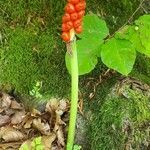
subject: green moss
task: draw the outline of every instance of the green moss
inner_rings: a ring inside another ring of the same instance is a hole
[[[3,39],[0,53],[1,57],[0,63],[1,65],[1,72],[0,79],[1,83],[7,88],[8,84],[13,87],[20,93],[28,95],[30,90],[34,87],[37,81],[43,82],[42,83],[41,93],[48,95],[55,96],[63,96],[68,94],[69,78],[65,67],[64,58],[64,52],[65,48],[61,41],[60,37],[58,37],[57,33],[60,32],[59,28],[61,21],[61,17],[65,1],[58,2],[50,1],[38,1],[40,0],[26,1],[19,0],[15,1],[3,0],[0,3],[0,10],[2,15],[0,19],[4,21],[0,24],[1,33]]]
[[[121,27],[121,26],[127,22],[133,13],[137,8],[139,5],[141,1],[142,0],[119,0],[121,1],[115,0],[95,0],[91,2],[91,0],[87,0],[88,8],[87,6],[88,11],[92,11],[91,10],[95,13],[97,13],[105,19],[111,32],[111,33],[115,31]],[[131,22],[133,18],[133,22],[135,17],[136,18],[140,15],[142,11],[140,10],[141,11],[137,11],[137,13],[135,13],[134,17],[130,19],[130,23]]]
[[[90,130],[92,132],[91,137],[92,141],[90,149],[99,150],[106,150],[110,149],[115,150],[121,150],[125,148],[126,145],[131,146],[131,148],[136,150],[140,148],[142,145],[146,147],[146,141],[148,142],[149,137],[148,130],[148,126],[146,125],[150,120],[149,101],[148,97],[145,96],[140,93],[130,90],[129,90],[127,96],[128,94],[128,98],[115,97],[107,98],[106,99],[104,103],[102,105],[100,110],[95,112],[100,112],[97,114],[93,113],[92,119],[91,122],[92,122]],[[92,125],[94,121],[96,124]]]
[[[67,90],[68,90],[67,86],[68,86],[66,81],[65,84],[63,84],[66,79],[67,78],[63,76],[67,73],[63,66],[62,67],[61,71],[58,64],[64,63],[64,61],[62,57],[60,61],[59,59],[55,59],[52,57],[51,56],[55,54],[55,58],[57,57],[56,55],[55,46],[55,41],[52,35],[51,31],[48,30],[48,29],[43,32],[37,32],[33,31],[29,28],[22,30],[22,28],[18,27],[14,29],[7,29],[6,34],[9,35],[8,38],[9,40],[5,47],[1,49],[1,58],[0,62],[1,70],[1,75],[0,79],[2,84],[9,83],[15,87],[17,91],[19,91],[22,93],[28,93],[36,83],[37,81],[41,81],[42,83],[42,90],[43,92],[48,91],[48,95],[49,94],[55,95],[58,90],[60,95],[61,95],[61,91],[63,88]],[[61,87],[58,85],[62,85]]]
[[[67,97],[70,90],[70,77],[66,69],[64,59],[65,51],[65,44],[60,40],[61,26],[61,18],[66,0],[13,0],[0,0],[0,37],[2,34],[2,39],[0,39],[0,84],[6,89],[14,88],[18,92],[24,95],[29,95],[29,93],[34,87],[38,81],[42,82],[42,87],[39,92],[43,95],[58,96]],[[127,102],[123,102],[119,99],[110,100],[105,102],[107,94],[110,92],[111,88],[116,82],[116,76],[111,78],[98,87],[94,100],[85,103],[87,110],[91,110],[94,115],[91,124],[86,128],[90,130],[89,137],[89,144],[91,143],[91,150],[99,150],[99,146],[102,147],[104,142],[107,146],[117,147],[119,143],[123,144],[125,137],[119,130],[121,130],[119,118],[122,118],[123,114],[118,111],[123,109],[123,104],[127,105]],[[141,0],[119,0],[87,0],[87,12],[91,11],[99,14],[106,20],[111,32],[112,33],[124,24],[130,17],[136,9]],[[132,76],[137,77],[148,83],[149,79],[149,60],[143,57],[138,59]],[[87,97],[93,89],[93,86],[88,89],[86,87],[88,76],[97,78],[106,67],[100,64],[99,64],[90,75],[86,75],[80,78],[81,82],[80,89],[84,92]],[[113,122],[120,129],[116,132],[109,126]],[[136,18],[143,12],[140,10],[134,15],[133,20]],[[29,104],[31,104],[32,98],[30,100],[27,96],[25,100]],[[105,109],[109,110],[109,117]],[[137,135],[142,133],[135,132]],[[118,119],[113,118],[116,115]],[[115,140],[115,137],[119,140]]]
[[[143,55],[138,54],[138,56],[133,70],[131,74],[131,76],[140,80],[148,84],[150,84],[150,58],[147,57]]]
[[[56,95],[63,96],[68,95],[70,89],[68,88],[70,84],[69,85],[70,78],[65,67],[64,57],[65,51],[65,47],[60,38],[61,17],[63,13],[63,8],[65,4],[65,0],[60,0],[56,1],[50,0],[41,1],[37,0],[26,0],[28,1],[20,0],[13,1],[7,0],[0,0],[0,13],[2,14],[0,20],[2,20],[0,25],[2,37],[3,37],[0,55],[1,55],[0,63],[1,65],[1,71],[0,78],[1,84],[8,85],[8,84],[14,87],[18,92],[28,94],[31,89],[33,88],[37,81],[42,82],[41,92],[45,94],[56,96]],[[113,31],[124,23],[124,22],[132,13],[140,2],[138,0],[128,3],[124,0],[118,2],[118,0],[106,2],[107,1],[101,0],[102,1],[97,0],[91,1],[87,0],[87,11],[100,12],[101,16],[105,18],[109,26]]]

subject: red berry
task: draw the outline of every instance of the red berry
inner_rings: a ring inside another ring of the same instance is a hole
[[[86,2],[84,1],[80,2],[79,3],[75,5],[75,10],[79,12],[79,11],[84,10],[85,10],[86,6]]]
[[[79,19],[73,22],[74,29],[75,28],[76,28],[82,25],[82,19]]]
[[[62,26],[62,31],[66,32],[67,31],[68,31],[73,28],[73,24],[70,20],[69,22],[63,23]]]
[[[78,18],[82,18],[84,16],[85,12],[86,11],[82,10],[78,12]]]
[[[75,12],[75,8],[73,4],[69,3],[68,3],[65,8],[65,11],[70,14],[70,13],[74,13]]]
[[[66,12],[62,18],[62,22],[64,23],[70,21],[70,14],[67,13]]]
[[[81,25],[79,27],[75,28],[75,32],[78,34],[80,34],[81,33],[83,29]]]
[[[66,22],[66,24],[69,29],[69,30],[73,28],[73,24],[70,20],[69,22]]]
[[[75,4],[79,3],[80,0],[69,0],[67,1],[73,4]]]
[[[62,26],[62,31],[68,31],[68,29],[65,23],[63,23]]]
[[[65,32],[69,31],[70,30],[65,22],[64,24],[63,22],[62,27],[62,31]]]
[[[75,11],[75,13],[72,13],[70,16],[72,21],[73,21],[78,19],[78,15]]]
[[[69,42],[70,40],[70,33],[68,32],[63,32],[61,36],[62,38],[65,42]]]

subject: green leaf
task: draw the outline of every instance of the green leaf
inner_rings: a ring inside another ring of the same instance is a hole
[[[128,35],[129,27],[131,26],[127,25],[125,26],[120,30],[115,33],[114,37],[117,39],[129,39],[129,33]]]
[[[79,145],[74,145],[73,150],[81,150],[82,147]]]
[[[79,75],[83,75],[90,72],[90,71],[94,69],[98,61],[97,62],[97,57],[100,57],[100,50],[101,52],[100,45],[104,42],[103,40],[109,33],[109,31],[104,20],[100,19],[97,15],[91,14],[93,15],[86,15],[84,18],[84,23],[83,27],[84,31],[79,35],[78,36],[82,39],[77,41],[77,45],[78,61]],[[71,56],[67,53],[66,54],[66,65],[69,72],[69,73],[71,72],[70,59]]]
[[[88,38],[90,39],[92,37],[99,39],[104,39],[108,34],[109,36],[109,30],[106,25],[106,22],[98,17],[97,15],[93,14],[89,15],[87,15],[84,17],[83,24],[83,32],[77,36],[81,37],[79,38]]]
[[[97,62],[97,56],[100,45],[104,42],[101,39],[101,41],[94,38],[89,39],[91,40],[87,39],[85,39],[79,40],[77,42],[77,49],[78,61],[79,75],[83,75],[90,72],[90,71],[94,69],[96,64],[97,64],[98,60]],[[70,59],[71,56],[67,53],[66,52],[66,57],[65,57],[67,69],[68,69],[69,73],[71,72]]]
[[[147,55],[148,53],[148,52],[142,44],[142,42],[140,38],[139,27],[135,26],[131,26],[129,29],[128,34],[128,38],[132,43],[137,51],[139,51],[139,52]]]
[[[140,35],[140,39],[142,44],[145,48],[145,51],[143,51],[144,54],[150,57],[150,25],[146,25],[144,26],[139,29]]]
[[[138,52],[142,53],[150,57],[150,35],[149,37],[150,33],[150,24],[149,26],[147,22],[144,23],[146,24],[142,24],[145,22],[140,22],[136,21],[138,25],[139,26],[135,25],[131,26],[126,26],[121,30],[117,32],[116,31],[115,38],[120,39],[126,39],[132,42],[132,43]]]
[[[143,53],[148,56],[150,57],[150,15],[144,15],[140,17],[139,18],[139,19],[135,21],[136,26],[137,24],[138,30],[137,30],[139,34],[139,41],[140,39],[142,46],[146,49],[141,50],[143,49],[139,50],[139,52]]]
[[[142,15],[144,16],[140,16],[138,19],[138,20],[135,21],[135,24],[140,26],[141,25],[146,25],[144,24],[150,25],[150,15]]]
[[[102,46],[101,57],[104,64],[108,67],[115,70],[124,75],[128,75],[131,71],[133,67],[135,61],[136,55],[135,49],[134,48],[132,44],[128,40],[124,40],[112,38]]]

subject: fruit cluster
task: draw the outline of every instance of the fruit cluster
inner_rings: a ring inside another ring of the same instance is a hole
[[[69,42],[71,37],[70,32],[72,29],[78,34],[82,32],[82,23],[83,17],[85,13],[86,4],[85,0],[67,0],[68,2],[65,7],[65,13],[62,18],[62,37],[61,35],[62,39],[66,42]]]

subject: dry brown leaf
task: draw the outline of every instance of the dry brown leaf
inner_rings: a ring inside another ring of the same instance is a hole
[[[32,140],[30,139],[28,140],[27,140],[21,144],[20,148],[18,149],[21,150],[22,150],[22,146],[23,148],[26,144],[29,150],[32,150]]]
[[[2,94],[0,98],[0,107],[2,110],[1,111],[9,108],[11,104],[11,98],[8,94],[2,93],[0,94]]]
[[[7,143],[4,143],[0,144],[0,150],[18,150],[22,142],[11,142]]]
[[[0,139],[2,139],[6,142],[10,142],[19,141],[25,138],[25,135],[21,132],[11,127],[2,127],[0,130]]]
[[[16,110],[10,108],[6,110],[5,109],[5,114],[9,116],[13,115],[16,111]]]
[[[52,99],[46,104],[46,109],[44,110],[51,113],[52,111],[56,111],[59,105],[59,103],[58,99],[54,99],[56,98]]]
[[[66,111],[67,107],[67,105],[68,105],[66,100],[63,99],[59,101],[59,109],[60,109],[64,111]]]
[[[59,105],[57,109],[56,108],[56,113],[60,115],[60,116],[65,112],[67,108],[67,104],[66,100],[60,100],[59,103]]]
[[[26,129],[32,128],[31,127],[33,121],[33,118],[30,117],[26,122],[23,127]]]
[[[26,135],[30,139],[32,138],[32,140],[27,140],[25,143],[29,143],[27,145],[32,143],[33,138],[39,135],[39,132],[45,136],[42,136],[42,142],[45,146],[45,150],[50,150],[48,149],[55,150],[64,150],[65,142],[64,137],[63,126],[61,125],[67,125],[62,121],[65,120],[63,115],[63,119],[62,116],[68,109],[68,102],[65,100],[51,99],[51,101],[47,103],[46,107],[45,108],[45,112],[41,112],[35,109],[34,109],[30,112],[25,112],[25,110],[22,104],[20,104],[10,97],[9,95],[5,94],[4,96],[0,96],[0,111],[3,112],[4,116],[0,115],[0,126],[2,126],[6,124],[8,120],[6,119],[10,118],[10,120],[9,120],[13,126],[13,127],[8,126],[6,127],[2,127],[0,130],[0,139],[1,141],[6,143],[7,144],[6,142],[12,142],[16,141],[18,143],[22,140],[27,138]],[[52,129],[54,133],[50,133]],[[14,148],[10,147],[11,150],[14,150],[12,149]],[[3,110],[2,108],[1,106],[3,106]]]
[[[57,139],[58,139],[57,143],[62,146],[65,146],[65,144],[64,140],[65,142],[64,137],[63,131],[61,125],[57,131]]]
[[[31,114],[32,117],[36,117],[41,115],[41,112],[36,109],[32,109]]]
[[[41,118],[36,118],[38,119],[33,119],[33,124],[32,124],[34,128],[35,128],[40,132],[45,135],[49,135],[50,133],[50,127],[48,123],[43,123],[41,120]]]
[[[47,136],[43,136],[42,138],[42,142],[44,146],[44,150],[51,150],[52,146],[52,144],[55,140],[56,139],[56,135],[53,133],[51,133],[51,134]]]
[[[1,115],[0,113],[0,127],[1,127],[10,122],[10,117],[6,115]]]
[[[25,111],[23,110],[21,111],[16,111],[14,115],[12,116],[11,121],[12,124],[17,124],[21,123],[25,115]]]
[[[11,101],[11,106],[9,106],[13,109],[22,110],[24,108],[20,105],[22,104],[20,104],[14,100]]]

